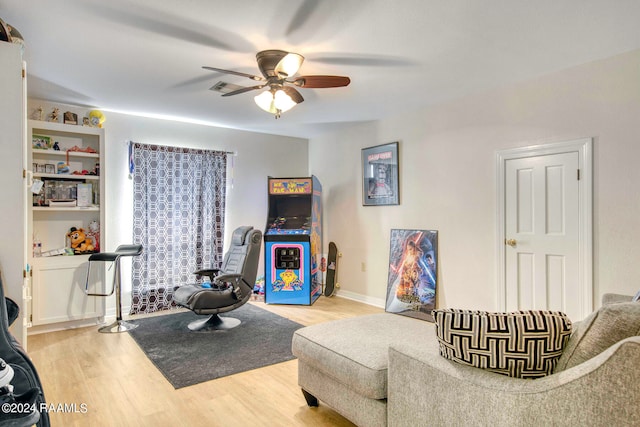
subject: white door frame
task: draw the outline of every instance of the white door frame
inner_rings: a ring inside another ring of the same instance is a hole
[[[577,140],[504,150],[496,152],[497,201],[496,217],[497,291],[497,306],[500,311],[506,311],[505,244],[505,169],[507,160],[530,157],[571,152],[578,152],[580,176],[579,187],[579,261],[579,279],[581,294],[576,296],[579,300],[580,306],[585,316],[593,311],[593,231],[592,227],[593,207],[593,183],[592,138],[582,138]]]

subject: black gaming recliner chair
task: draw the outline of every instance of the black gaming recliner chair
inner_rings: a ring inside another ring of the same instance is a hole
[[[218,316],[218,313],[224,313],[235,309],[246,303],[251,297],[256,279],[262,238],[262,232],[250,226],[242,226],[233,231],[230,247],[225,255],[220,269],[205,269],[194,272],[196,275],[209,277],[209,281],[199,284],[192,284],[178,287],[174,294],[174,300],[177,305],[185,307],[197,314],[211,315],[207,318],[192,322],[188,325],[189,329],[195,331],[206,330],[229,329],[237,326],[242,322],[238,319]]]

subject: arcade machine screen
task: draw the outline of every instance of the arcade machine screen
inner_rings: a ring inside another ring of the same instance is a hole
[[[309,234],[311,229],[311,200],[310,196],[296,196],[298,197],[275,198],[270,207],[267,235]]]

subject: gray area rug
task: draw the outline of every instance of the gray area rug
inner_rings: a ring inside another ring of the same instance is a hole
[[[176,389],[234,374],[294,359],[291,350],[291,342],[293,334],[302,325],[250,304],[246,304],[236,310],[220,315],[222,317],[233,317],[243,321],[240,325],[232,329],[224,331],[194,332],[187,328],[189,322],[203,318],[191,312],[184,312],[130,321],[140,326],[129,333],[148,357]]]

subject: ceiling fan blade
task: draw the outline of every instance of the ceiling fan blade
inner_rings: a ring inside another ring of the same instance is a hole
[[[230,92],[226,93],[222,95],[224,97],[231,96],[243,93],[254,90],[260,89],[266,86],[265,84],[261,85],[258,85],[250,87],[246,87]]]
[[[153,34],[197,44],[217,49],[221,49],[232,52],[248,52],[255,51],[255,46],[245,38],[239,35],[207,23],[202,23],[198,21],[179,17],[175,14],[163,12],[157,7],[139,5],[142,2],[131,2],[126,8],[105,4],[108,2],[97,2],[93,5],[88,2],[82,2],[77,6],[84,8],[93,16],[112,21],[117,24],[126,26]]]
[[[312,16],[317,10],[319,5],[319,2],[312,0],[304,0],[298,8],[289,25],[287,29],[286,34],[288,36],[304,26],[304,25]]]
[[[208,70],[227,74],[231,74],[252,79],[253,80],[260,81],[264,81],[266,80],[262,77],[249,74],[235,71],[206,66],[204,66],[201,68]]]
[[[304,101],[304,99],[300,93],[294,88],[289,86],[283,86],[281,90],[283,90],[286,94],[290,96],[292,100],[298,104],[299,104]]]
[[[301,87],[306,88],[323,88],[342,87],[350,85],[350,78],[345,76],[338,76],[316,75],[312,75],[308,76],[300,76],[289,82]]]
[[[404,67],[413,66],[418,63],[410,59],[399,56],[389,55],[368,55],[350,52],[345,52],[338,54],[326,52],[328,53],[316,53],[308,57],[309,60],[318,63],[336,65],[376,67]]]

